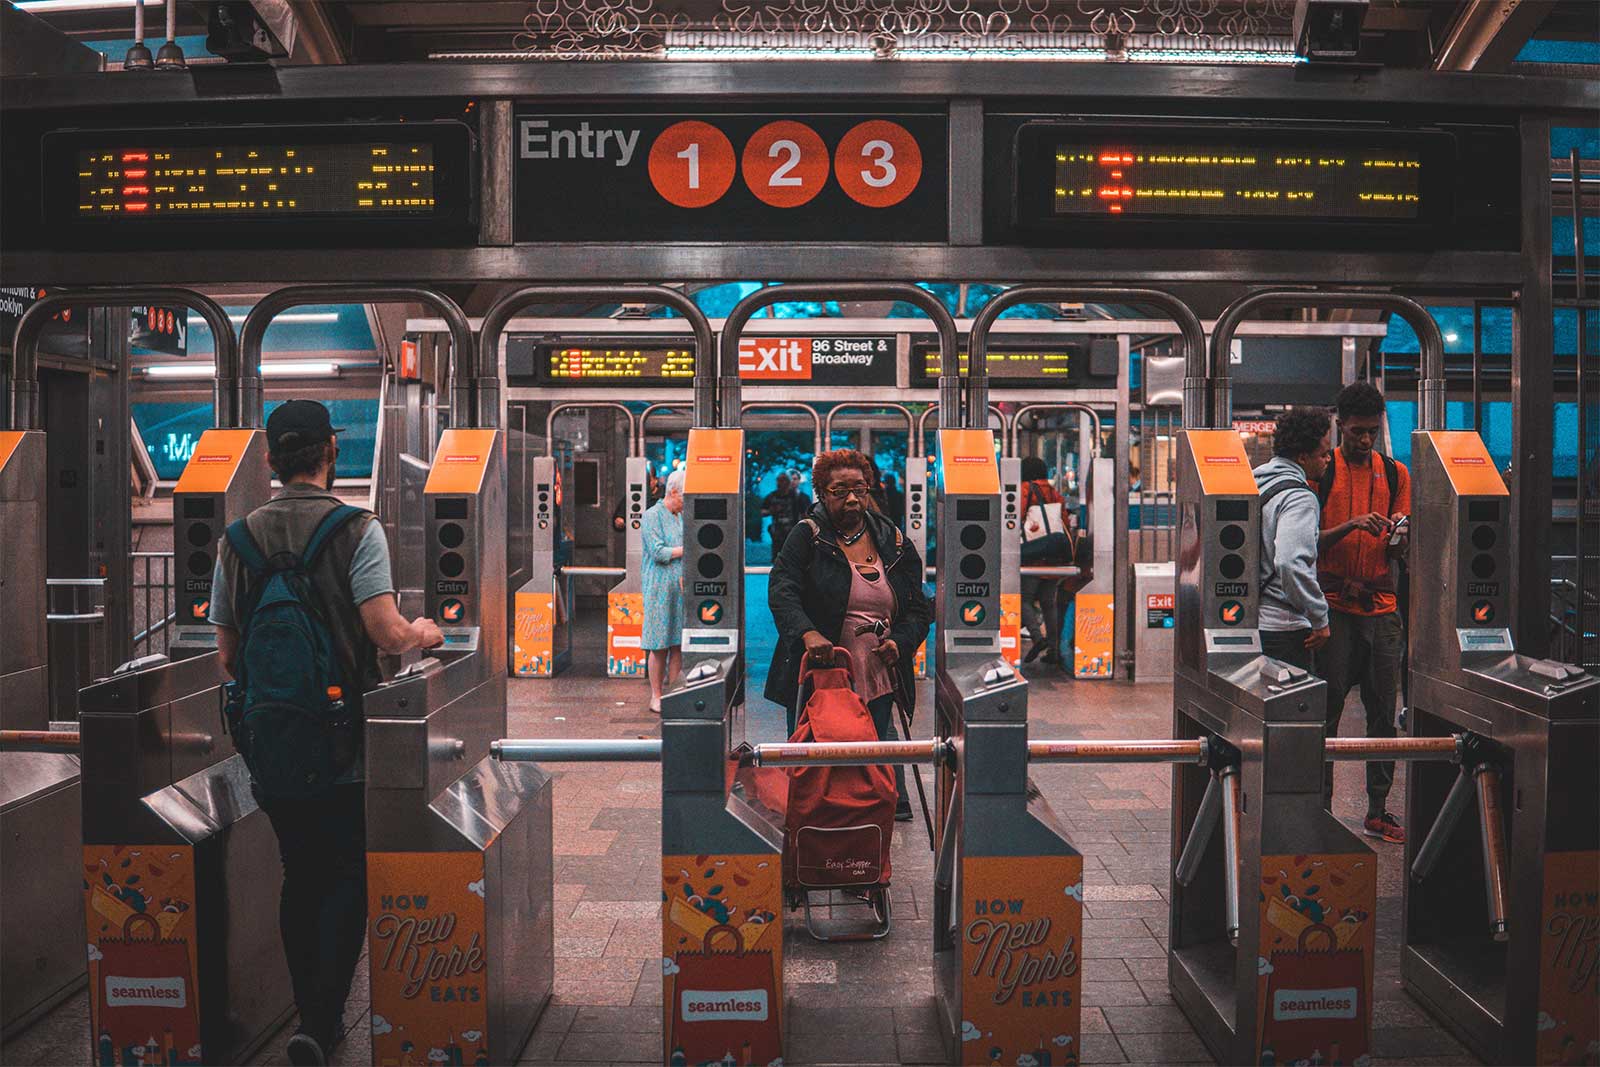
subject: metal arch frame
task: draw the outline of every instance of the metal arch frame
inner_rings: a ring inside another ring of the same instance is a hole
[[[814,406],[801,401],[740,401],[739,409],[741,426],[744,413],[751,411],[796,411],[810,415],[814,428],[813,435],[814,453],[819,453],[826,450],[824,434],[823,421]]]
[[[695,336],[694,425],[704,427],[716,425],[718,400],[715,367],[711,363],[715,349],[714,334],[703,312],[685,293],[659,285],[586,285],[531,285],[520,288],[498,299],[482,316],[478,340],[478,372],[485,383],[492,382],[496,393],[496,415],[501,367],[499,350],[501,338],[513,315],[541,303],[600,302],[655,303],[669,307],[683,315]],[[736,351],[732,368],[737,383]]]
[[[213,334],[215,375],[213,386],[214,419],[218,426],[239,425],[235,403],[236,383],[241,374],[240,353],[227,312],[215,301],[189,288],[163,286],[93,288],[45,296],[26,310],[19,320],[13,338],[10,383],[11,403],[6,405],[12,429],[39,429],[40,417],[37,378],[37,346],[46,322],[58,311],[78,307],[120,307],[166,304],[181,306],[200,314]]]
[[[1217,427],[1231,426],[1231,388],[1228,353],[1237,327],[1249,314],[1267,308],[1363,309],[1385,311],[1401,316],[1413,329],[1419,338],[1421,375],[1418,385],[1418,430],[1444,429],[1445,421],[1444,340],[1436,322],[1420,303],[1399,294],[1367,292],[1316,292],[1275,289],[1247,294],[1226,307],[1213,326],[1208,367],[1201,370],[1211,387],[1213,424]],[[1185,428],[1197,428],[1189,421],[1188,389],[1186,382]]]
[[[1022,405],[1010,416],[1009,453],[1014,456],[1018,450],[1021,417],[1025,414],[1041,411],[1077,411],[1090,417],[1095,442],[1090,457],[1098,456],[1103,450],[1102,435],[1103,431],[1099,412],[1087,404],[1076,402],[1030,402]]]
[[[546,418],[546,441],[547,455],[554,455],[554,423],[556,415],[564,410],[601,408],[621,412],[627,420],[628,438],[631,445],[638,435],[637,423],[634,414],[624,403],[616,401],[566,401],[553,404]]]
[[[758,310],[779,303],[798,301],[850,300],[859,301],[899,300],[916,306],[926,314],[938,336],[942,369],[954,368],[959,342],[958,330],[954,318],[940,300],[926,289],[906,282],[850,282],[828,283],[813,282],[766,286],[741,299],[726,315],[719,340],[725,393],[724,403],[737,411],[740,385],[738,366],[738,344],[745,326]],[[940,377],[939,396],[960,411],[959,378],[950,373]]]
[[[472,405],[478,373],[470,326],[463,311],[453,300],[431,289],[405,286],[303,285],[278,289],[261,298],[247,315],[240,332],[241,373],[237,385],[237,401],[241,424],[253,428],[262,427],[264,398],[260,375],[262,343],[273,318],[293,307],[326,303],[409,303],[425,305],[440,314],[451,336],[452,422],[458,426],[498,426],[498,402],[483,422],[484,411],[474,412]]]
[[[1005,309],[1022,304],[1052,302],[1117,303],[1149,306],[1165,313],[1178,328],[1183,340],[1186,370],[1184,393],[1185,424],[1190,424],[1190,418],[1204,419],[1205,388],[1203,377],[1205,334],[1201,321],[1188,304],[1166,292],[1145,288],[1099,287],[1082,288],[1064,285],[1025,285],[1006,290],[988,301],[974,318],[969,329],[969,402],[976,404],[987,399],[987,345],[989,331]],[[1227,425],[1225,419],[1217,425]]]
[[[636,441],[633,455],[644,457],[647,438],[647,422],[650,416],[657,413],[676,412],[693,414],[691,410],[683,404],[678,402],[651,402],[639,415],[636,422]]]
[[[920,443],[915,440],[916,418],[906,405],[891,401],[880,402],[848,402],[836,404],[829,408],[823,420],[822,441],[831,449],[834,417],[841,411],[857,411],[864,413],[875,411],[897,412],[905,418],[908,439],[907,446],[908,457],[915,457]]]
[[[941,402],[935,401],[927,405],[917,418],[915,436],[919,456],[927,456],[926,441],[927,424],[934,414],[941,410]],[[1010,419],[997,403],[990,402],[988,406],[987,414],[996,417],[1000,423],[1000,431],[1002,444],[1009,433],[1011,424]],[[987,428],[987,417],[981,428]]]

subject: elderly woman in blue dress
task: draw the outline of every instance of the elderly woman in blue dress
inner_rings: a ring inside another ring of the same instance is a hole
[[[650,709],[658,714],[661,710],[661,695],[681,667],[681,637],[684,619],[682,585],[683,525],[682,519],[684,471],[679,468],[667,478],[664,498],[644,512],[641,528],[644,563],[642,577],[644,615],[641,644],[647,652],[647,671],[651,692]]]

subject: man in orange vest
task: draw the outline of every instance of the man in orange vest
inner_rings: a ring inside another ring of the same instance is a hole
[[[1408,543],[1407,519],[1411,510],[1410,474],[1404,465],[1374,449],[1383,426],[1386,404],[1380,391],[1369,383],[1359,381],[1344,388],[1336,399],[1339,447],[1317,487],[1322,503],[1318,577],[1330,609],[1330,639],[1317,653],[1317,671],[1327,682],[1327,734],[1336,735],[1349,691],[1359,686],[1368,737],[1394,737],[1401,667],[1406,647],[1406,633],[1397,598],[1397,574]],[[1405,841],[1404,830],[1385,804],[1393,782],[1394,764],[1388,760],[1366,763],[1367,811],[1363,825],[1364,833],[1395,844]],[[1331,762],[1325,766],[1325,805],[1331,809],[1333,770]]]

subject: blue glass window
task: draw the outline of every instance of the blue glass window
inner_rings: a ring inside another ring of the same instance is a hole
[[[140,402],[131,405],[133,418],[161,480],[175,480],[180,476],[202,433],[214,425],[210,402]],[[342,478],[370,478],[372,471],[378,404],[377,398],[326,399],[334,425],[344,430],[339,439],[340,451],[335,476]],[[269,415],[283,400],[266,401],[265,410]]]

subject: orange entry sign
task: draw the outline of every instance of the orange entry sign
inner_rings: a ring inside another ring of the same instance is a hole
[[[1203,492],[1209,495],[1257,496],[1258,490],[1250,463],[1239,434],[1234,430],[1191,430],[1184,431],[1200,477]]]
[[[17,448],[21,443],[24,431],[0,431],[0,470],[4,468]]]
[[[1473,431],[1428,431],[1430,438],[1456,493],[1463,496],[1508,496],[1508,491],[1480,436]]]
[[[471,495],[479,492],[494,448],[498,431],[493,429],[450,429],[443,433],[425,489],[426,494],[458,494]]]
[[[999,476],[995,453],[995,442],[993,432],[985,429],[941,429],[939,433],[940,462],[945,492],[951,494],[968,495],[999,494]]]
[[[209,429],[203,432],[175,487],[175,493],[221,493],[227,490],[244,457],[253,436],[264,431],[252,429]]]
[[[739,429],[692,428],[688,435],[685,493],[736,494],[741,492],[740,480],[744,445],[743,431]]]

